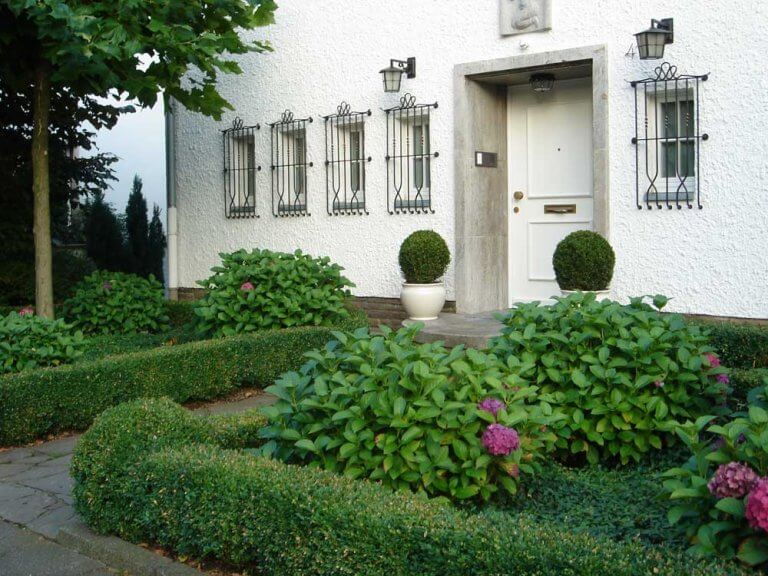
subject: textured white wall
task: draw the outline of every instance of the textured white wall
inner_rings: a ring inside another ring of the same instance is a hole
[[[236,109],[219,123],[182,110],[178,112],[176,137],[179,239],[179,286],[189,287],[208,275],[220,251],[257,247],[289,251],[299,247],[312,254],[327,255],[346,268],[359,296],[399,296],[398,246],[413,229],[434,228],[453,246],[453,65],[520,54],[525,41],[529,53],[605,43],[609,48],[611,239],[618,256],[614,288],[619,297],[647,293],[663,293],[673,297],[673,308],[683,312],[768,318],[768,85],[766,71],[768,4],[762,1],[662,0],[553,0],[553,31],[505,38],[499,35],[498,0],[325,0],[284,0],[277,14],[277,25],[256,33],[272,41],[275,53],[242,57],[243,76],[221,77],[220,90]],[[704,210],[638,211],[634,201],[634,102],[629,80],[648,76],[658,63],[625,57],[636,32],[647,27],[651,18],[675,18],[676,39],[665,57],[685,73],[712,73],[702,92],[702,129],[711,136],[702,148],[702,192]],[[394,105],[400,95],[384,94],[379,71],[392,58],[418,57],[418,78],[403,81],[403,92],[412,92],[420,102],[440,102],[432,120],[432,144],[441,157],[433,162],[433,215],[389,215],[386,208],[385,115],[379,109]],[[374,110],[367,124],[367,152],[374,157],[367,174],[369,216],[328,217],[325,207],[324,127],[319,115],[332,113],[343,99],[356,110]],[[273,218],[270,208],[269,131],[265,124],[277,120],[284,109],[291,109],[297,117],[313,116],[317,120],[308,127],[309,186],[311,218]],[[257,178],[259,220],[227,220],[224,216],[221,131],[237,116],[263,126],[257,138],[257,160],[264,168]],[[447,275],[449,297],[453,297],[453,272]]]

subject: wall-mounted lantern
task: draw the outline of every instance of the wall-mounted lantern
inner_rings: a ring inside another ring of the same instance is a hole
[[[416,78],[416,61],[415,57],[410,57],[405,61],[393,59],[390,62],[390,66],[380,71],[383,77],[385,92],[399,92],[401,88],[401,82],[403,73],[405,73],[408,79]]]
[[[531,75],[529,82],[533,91],[539,93],[547,93],[552,91],[555,80],[555,76],[553,74],[545,73],[539,73]]]
[[[651,20],[651,28],[636,34],[639,56],[641,60],[660,59],[664,57],[665,46],[674,42],[674,27],[672,18],[658,20]]]

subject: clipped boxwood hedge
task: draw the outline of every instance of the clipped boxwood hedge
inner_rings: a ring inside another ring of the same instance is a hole
[[[109,407],[135,398],[167,396],[179,402],[211,399],[225,395],[243,384],[262,387],[270,385],[282,373],[299,368],[303,362],[302,356],[305,352],[324,346],[332,337],[331,328],[297,328],[159,348],[51,369],[34,370],[0,377],[0,446],[20,444],[51,434],[87,428],[96,416]]]
[[[730,575],[750,574],[740,567],[716,561],[700,561],[663,546],[649,548],[637,542],[620,543],[570,531],[568,525],[549,523],[498,512],[474,513],[457,510],[444,500],[433,500],[404,491],[395,493],[376,484],[306,467],[292,466],[221,448],[221,438],[206,427],[206,423],[168,402],[144,400],[107,410],[83,437],[73,460],[75,506],[93,528],[137,542],[151,542],[186,556],[218,559],[237,566],[252,568],[265,575],[452,575],[557,575],[610,574],[614,576],[647,574]]]
[[[708,332],[711,344],[717,350],[721,360],[726,367],[733,368],[747,369],[756,368],[768,368],[768,325],[761,325],[732,322],[698,322]]]

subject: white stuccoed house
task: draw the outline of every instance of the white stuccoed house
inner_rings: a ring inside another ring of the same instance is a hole
[[[454,257],[446,279],[450,309],[470,313],[501,309],[521,300],[544,299],[558,292],[550,259],[557,242],[574,229],[593,229],[608,237],[618,256],[611,294],[618,299],[659,292],[673,298],[669,309],[694,314],[749,318],[768,318],[768,86],[766,75],[768,4],[758,0],[730,3],[707,0],[630,0],[621,2],[570,0],[326,0],[296,0],[280,3],[276,25],[255,33],[271,42],[274,53],[241,57],[242,76],[221,76],[219,88],[234,108],[220,123],[175,106],[167,117],[169,187],[169,280],[172,296],[187,297],[218,261],[218,253],[254,247],[326,255],[343,266],[356,287],[354,293],[370,310],[394,308],[402,282],[396,259],[401,241],[414,230],[434,229],[446,238]],[[398,92],[386,92],[381,69],[396,68],[389,79]],[[636,38],[655,19],[652,33]]]

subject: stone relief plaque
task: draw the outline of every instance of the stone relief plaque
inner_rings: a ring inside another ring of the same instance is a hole
[[[552,0],[500,0],[500,21],[501,35],[507,36],[549,30],[552,24],[551,4]]]

